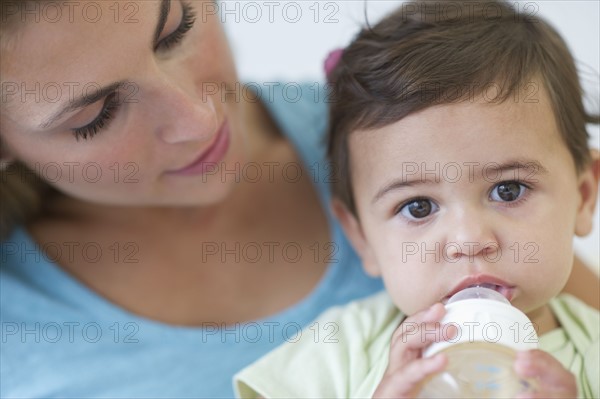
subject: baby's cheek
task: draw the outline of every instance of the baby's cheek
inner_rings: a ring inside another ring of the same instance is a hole
[[[432,295],[432,291],[428,291],[427,285],[417,285],[417,283],[411,282],[409,278],[402,284],[396,284],[393,288],[386,280],[386,288],[396,306],[403,312],[408,315],[411,315],[427,308],[439,300]]]

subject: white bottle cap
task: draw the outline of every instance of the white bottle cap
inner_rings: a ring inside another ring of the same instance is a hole
[[[512,306],[504,296],[492,289],[480,286],[467,288],[453,295],[446,304],[446,314],[441,321],[442,326],[451,324],[458,328],[457,336],[448,341],[434,342],[424,352],[424,357],[431,356],[450,346],[463,343],[475,342],[494,343],[500,344],[518,351],[536,349],[539,341],[533,324],[523,312]],[[443,327],[444,337],[447,327]]]

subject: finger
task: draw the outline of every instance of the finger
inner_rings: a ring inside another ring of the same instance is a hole
[[[450,324],[444,325],[438,322],[434,322],[432,323],[422,323],[418,325],[413,325],[414,329],[406,329],[404,334],[402,334],[396,342],[396,346],[414,350],[421,350],[434,342],[446,341],[455,337],[458,332],[458,330],[455,324]]]
[[[514,367],[516,373],[520,376],[526,378],[535,378],[539,381],[541,389],[547,389],[551,391],[577,392],[575,376],[570,372],[564,368],[560,362],[548,353],[540,350],[531,350],[527,351],[518,352]]]
[[[445,313],[445,307],[440,303],[436,303],[430,307],[407,318],[394,332],[391,343],[388,369],[395,370],[412,361],[420,357],[423,349],[432,342],[439,341],[443,332],[450,339],[456,335],[457,331],[454,327],[441,331],[439,322]]]
[[[383,389],[378,389],[378,396],[373,397],[388,397],[393,398],[410,397],[414,397],[417,392],[415,392],[422,381],[429,376],[438,372],[444,369],[447,363],[447,358],[442,354],[438,354],[429,358],[419,359],[409,364],[403,369],[385,376],[385,386],[379,386]]]
[[[549,391],[544,390],[544,391],[531,392],[518,394],[515,398],[518,399],[577,399],[577,392],[572,392],[551,390]]]
[[[404,365],[421,357],[423,350],[432,343],[451,339],[455,337],[458,332],[456,326],[451,324],[446,326],[442,325],[438,322],[418,325],[409,333],[402,334],[390,348],[389,369],[395,369],[402,368]]]
[[[441,353],[429,358],[420,359],[409,364],[402,370],[401,375],[402,375],[401,382],[405,386],[405,390],[414,390],[415,387],[422,382],[422,380],[431,375],[441,371],[447,366],[447,357]]]
[[[418,326],[424,323],[430,323],[440,321],[445,314],[445,310],[444,306],[440,303],[435,303],[430,307],[407,318],[403,321],[395,331],[392,336],[392,344],[402,336],[407,330],[409,331]]]

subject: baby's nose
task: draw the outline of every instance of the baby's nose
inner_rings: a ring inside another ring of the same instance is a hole
[[[499,243],[491,223],[483,216],[473,217],[467,217],[459,218],[453,226],[449,228],[450,232],[447,242],[444,248],[447,259],[455,260],[465,256],[469,257],[469,261],[478,256],[493,257],[499,249]]]

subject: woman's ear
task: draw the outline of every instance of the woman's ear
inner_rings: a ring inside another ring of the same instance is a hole
[[[593,227],[593,217],[598,196],[598,192],[600,176],[600,153],[595,149],[591,151],[591,161],[581,173],[578,179],[578,189],[580,196],[580,202],[576,217],[575,234],[578,236],[584,236],[590,233]]]
[[[358,219],[346,206],[341,200],[334,198],[331,202],[331,208],[333,213],[340,223],[344,232],[361,259],[364,268],[367,273],[372,276],[380,276],[380,270],[371,247],[366,238]]]
[[[0,171],[5,170],[14,162],[14,159],[12,158],[0,156]]]
[[[5,144],[0,139],[0,170],[4,170],[10,166],[15,160],[15,158],[11,155],[9,153],[8,149],[7,149]]]
[[[11,157],[7,157],[0,155],[0,170],[6,170],[15,160],[15,159]]]

